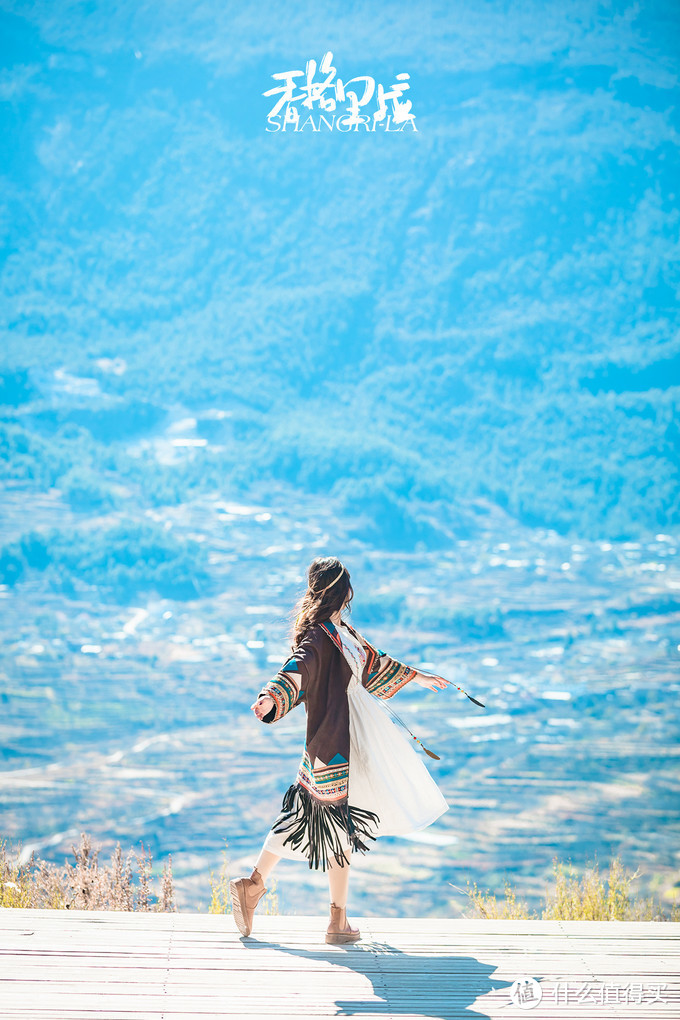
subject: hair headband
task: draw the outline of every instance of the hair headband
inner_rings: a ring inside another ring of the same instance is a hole
[[[311,592],[315,595],[322,595],[331,587],[341,578],[345,571],[345,567],[343,566],[340,572],[332,582],[319,592]]]

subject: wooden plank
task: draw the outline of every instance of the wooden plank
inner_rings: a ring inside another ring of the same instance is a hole
[[[330,1017],[348,1011],[355,1017],[379,1016],[460,1018],[475,1010],[493,1019],[509,1016],[511,983],[520,976],[534,976],[548,993],[558,985],[589,986],[666,983],[665,1001],[636,1004],[634,1020],[660,1020],[680,1016],[680,924],[664,922],[485,921],[481,919],[351,918],[365,936],[356,945],[330,946],[323,941],[328,916],[259,916],[253,936],[243,940],[230,915],[33,911],[0,910],[0,998],[3,1020],[57,1020],[215,1017]],[[633,1017],[626,1003],[588,1005],[550,1001],[547,997],[530,1013],[535,1020],[588,1020]]]

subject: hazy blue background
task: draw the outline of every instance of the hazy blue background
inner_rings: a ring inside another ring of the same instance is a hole
[[[642,698],[658,708],[677,664],[680,425],[678,70],[680,13],[676,3],[362,3],[72,2],[0,3],[0,466],[3,489],[0,580],[5,601],[2,746],[8,792],[1,831],[62,855],[81,826],[106,839],[158,838],[158,816],[98,809],[83,784],[94,749],[116,756],[125,740],[191,723],[199,729],[221,704],[230,730],[272,747],[247,714],[252,693],[286,656],[286,617],[313,554],[344,555],[358,582],[354,619],[395,655],[459,669],[499,656],[483,642],[507,641],[521,687],[529,677],[506,613],[520,612],[530,635],[554,614],[551,640],[579,640],[593,624],[587,669],[601,678],[605,619],[613,642],[627,640],[628,669],[648,683],[639,666],[654,646],[660,684]],[[328,49],[341,79],[368,73],[387,87],[407,71],[417,133],[265,132],[273,74],[320,60]],[[233,816],[229,835],[249,861],[294,770],[303,732],[299,720],[258,817]],[[179,792],[171,802],[181,823],[154,847],[179,856],[190,842],[197,875],[226,831],[222,816],[197,849],[199,822],[187,820]],[[78,779],[69,786],[23,786],[20,772],[56,764]],[[560,680],[571,695],[586,669],[581,648]],[[136,775],[115,773],[110,790],[134,790]],[[674,877],[680,864],[671,845],[658,866]],[[192,716],[199,661],[206,704]],[[500,853],[494,867],[521,866],[521,852]],[[165,685],[173,669],[186,670],[173,687],[171,711]],[[488,664],[468,681],[484,695]],[[678,824],[665,799],[658,824]],[[550,863],[546,850],[526,881]],[[436,731],[433,693],[424,695]]]

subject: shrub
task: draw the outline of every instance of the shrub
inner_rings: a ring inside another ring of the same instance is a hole
[[[680,920],[680,908],[676,896],[668,917],[651,898],[630,900],[630,884],[640,873],[626,874],[619,856],[611,860],[606,888],[600,876],[598,864],[586,868],[580,879],[570,862],[567,876],[563,862],[553,858],[554,891],[546,890],[545,904],[541,914],[529,913],[526,904],[518,903],[513,889],[505,881],[505,901],[497,902],[495,895],[480,893],[475,882],[472,891],[467,891],[476,911],[472,916],[487,918],[508,918],[578,920]]]
[[[114,850],[109,868],[99,862],[100,849],[93,849],[90,836],[82,832],[79,845],[72,847],[75,863],[67,863],[61,868],[37,859],[33,853],[27,862],[21,864],[19,854],[13,859],[8,852],[6,840],[0,842],[0,907],[71,909],[90,910],[152,910],[168,912],[175,911],[171,856],[164,864],[159,892],[154,904],[150,881],[152,869],[151,853],[141,843],[141,854],[130,849],[124,861],[119,843]],[[133,876],[133,861],[137,865],[138,882],[135,887]]]

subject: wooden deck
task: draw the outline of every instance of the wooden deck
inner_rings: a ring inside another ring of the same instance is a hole
[[[256,915],[253,935],[242,939],[229,915],[49,911],[0,909],[0,1017],[4,1020],[44,1020],[165,1018],[258,1017],[299,1018],[342,1016],[356,1017],[511,1018],[516,1017],[594,1020],[603,1017],[643,1020],[657,1017],[680,1018],[680,923],[662,923],[392,919],[349,917],[362,931],[362,941],[346,947],[325,945],[326,917]],[[542,996],[535,1006],[519,1005],[514,981],[534,978],[522,991]]]

